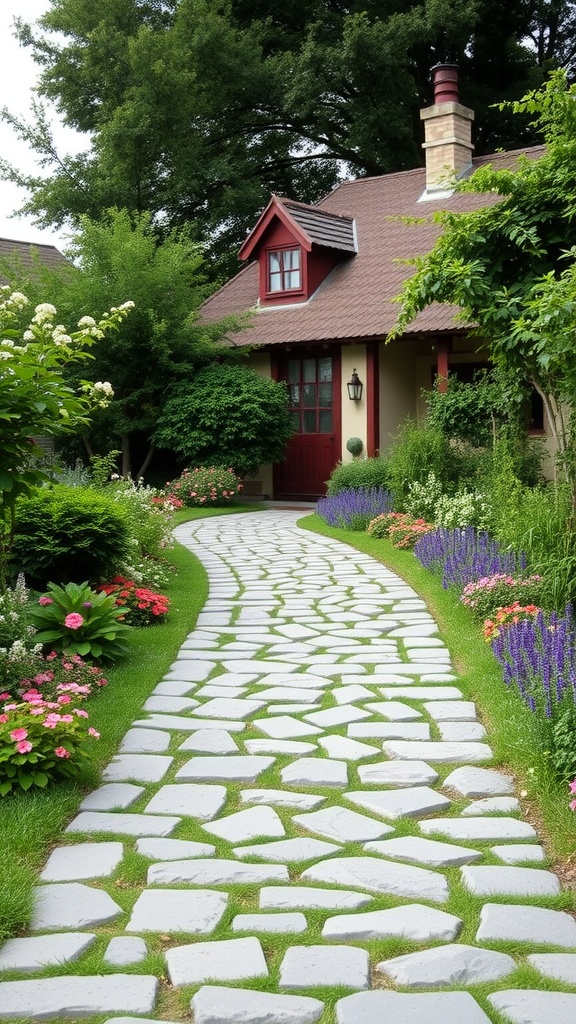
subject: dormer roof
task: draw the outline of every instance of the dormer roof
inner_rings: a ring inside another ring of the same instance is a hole
[[[273,195],[269,203],[243,244],[239,253],[240,259],[247,260],[256,256],[260,244],[272,222],[276,219],[280,220],[304,249],[309,252],[314,244],[349,254],[357,253],[354,218],[347,214],[333,213],[314,206]]]

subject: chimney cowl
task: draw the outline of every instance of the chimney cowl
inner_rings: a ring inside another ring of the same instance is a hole
[[[431,68],[434,92],[434,105],[449,102],[459,103],[459,70],[457,64],[444,64],[440,63]]]

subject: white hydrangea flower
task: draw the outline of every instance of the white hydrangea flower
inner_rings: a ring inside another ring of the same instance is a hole
[[[56,315],[57,311],[55,307],[48,303],[41,303],[35,307],[35,313],[32,322],[42,324],[51,319]]]
[[[92,327],[96,326],[96,322],[94,318],[90,316],[83,316],[78,322],[78,327],[81,328],[88,327]]]

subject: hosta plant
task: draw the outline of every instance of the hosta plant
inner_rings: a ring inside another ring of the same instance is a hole
[[[72,776],[80,771],[84,761],[90,757],[88,743],[99,737],[99,733],[87,725],[88,713],[83,709],[75,706],[76,701],[67,703],[64,699],[67,695],[62,694],[59,700],[47,701],[35,691],[26,694],[19,703],[9,702],[0,705],[0,796],[4,796],[18,788],[27,790],[34,786],[43,788],[60,776]]]
[[[130,627],[121,621],[122,609],[116,605],[114,597],[91,589],[87,583],[79,585],[70,583],[63,587],[50,583],[45,594],[39,597],[37,605],[31,608],[30,615],[32,623],[37,629],[36,640],[58,652],[90,658],[115,660],[128,652],[127,639]]]
[[[133,581],[122,576],[117,576],[108,584],[100,585],[97,590],[113,597],[117,606],[122,610],[122,620],[134,626],[145,626],[162,621],[168,613],[170,603],[168,598],[145,587],[140,586]]]

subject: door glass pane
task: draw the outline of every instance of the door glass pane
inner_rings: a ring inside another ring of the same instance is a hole
[[[288,361],[288,381],[292,383],[300,381],[300,361],[293,359]]]
[[[300,402],[300,384],[291,384],[289,387],[289,403],[291,407],[299,406]]]
[[[313,359],[303,359],[303,380],[306,382],[316,382],[316,360],[312,358]]]
[[[311,411],[304,411],[302,414],[302,432],[306,434],[315,433],[317,432],[316,427],[316,410]]]
[[[291,411],[290,416],[291,414],[291,420],[293,429],[295,433],[299,433],[301,429],[300,418],[300,411]]]
[[[319,433],[332,433],[332,410],[321,410],[319,413]]]
[[[312,408],[316,408],[316,388],[315,384],[305,384],[303,387],[303,403],[304,407]]]
[[[331,408],[332,404],[332,383],[321,383],[318,387],[318,406]]]
[[[325,357],[318,360],[318,380],[324,382],[332,381],[332,357]]]

